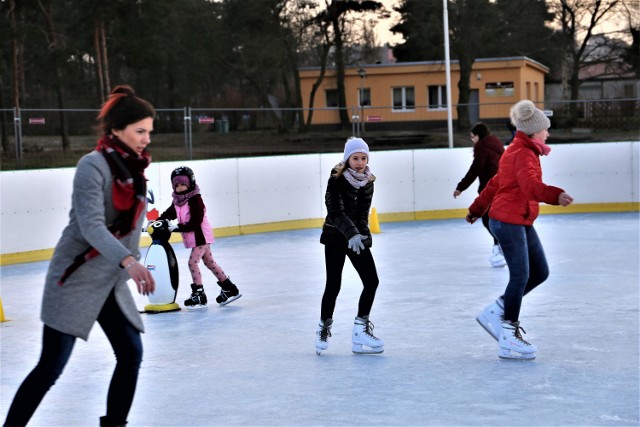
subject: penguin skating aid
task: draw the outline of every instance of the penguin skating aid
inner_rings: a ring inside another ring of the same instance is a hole
[[[146,229],[153,240],[147,251],[144,262],[145,267],[150,271],[154,278],[156,284],[156,288],[154,293],[148,296],[150,304],[144,306],[144,312],[149,313],[157,313],[175,311],[180,310],[180,306],[175,301],[177,294],[179,279],[179,271],[175,254],[171,246],[168,241],[171,235],[168,221],[164,220],[153,221]]]

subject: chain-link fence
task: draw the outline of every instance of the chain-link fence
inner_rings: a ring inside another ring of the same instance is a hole
[[[158,108],[151,148],[155,161],[180,160],[336,151],[340,151],[345,138],[353,134],[363,136],[376,149],[447,147],[447,109],[416,105],[412,106],[368,106],[345,108],[348,123],[340,123],[340,108],[298,109],[249,108],[244,109],[184,108],[170,109]],[[95,146],[97,135],[92,128],[98,109],[1,109],[2,170],[44,168],[73,166],[79,158]],[[638,140],[640,136],[640,99],[618,99],[614,100],[585,100],[570,102],[549,101],[538,105],[550,115],[552,125],[550,143],[629,140]],[[508,115],[511,103],[453,105],[452,112],[454,131],[454,146],[470,146],[467,127],[458,128],[458,117],[466,117],[469,124],[482,120],[491,127],[494,133],[506,142],[511,138]]]

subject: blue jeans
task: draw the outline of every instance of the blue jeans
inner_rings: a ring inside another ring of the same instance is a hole
[[[503,296],[505,313],[503,318],[513,322],[518,321],[523,297],[549,277],[549,269],[542,245],[533,226],[515,225],[499,221],[491,218],[489,222],[491,230],[498,240],[501,247],[510,272],[509,282]]]
[[[108,392],[106,419],[114,425],[125,424],[133,399],[143,352],[140,334],[123,315],[116,302],[112,291],[105,303],[97,319],[113,348],[117,361]],[[17,392],[8,413],[4,426],[25,426],[50,388],[54,385],[69,360],[77,337],[55,330],[44,324],[42,351],[39,362],[23,382]],[[83,396],[75,396],[77,400]]]

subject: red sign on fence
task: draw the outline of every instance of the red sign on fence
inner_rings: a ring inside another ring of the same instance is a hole
[[[375,116],[367,116],[367,121],[372,122],[378,122],[382,121],[382,117],[377,115]]]
[[[200,117],[198,120],[199,123],[203,124],[207,124],[214,123],[215,119],[212,117]]]
[[[29,118],[29,124],[44,125],[45,123],[45,118]]]

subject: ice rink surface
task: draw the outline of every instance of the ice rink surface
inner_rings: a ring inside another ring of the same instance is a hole
[[[317,356],[313,344],[324,284],[324,257],[318,229],[259,234],[218,239],[212,247],[215,259],[243,292],[243,297],[225,308],[210,303],[208,310],[143,315],[147,331],[143,336],[145,355],[128,426],[639,426],[639,360],[639,216],[638,212],[609,214],[543,215],[535,222],[550,264],[551,278],[524,299],[521,319],[527,339],[539,347],[535,361],[508,361],[497,359],[498,344],[475,322],[475,315],[502,292],[508,280],[508,270],[490,268],[491,240],[481,224],[467,225],[463,219],[382,224],[382,233],[374,236],[373,252],[381,282],[371,315],[376,334],[386,342],[382,355],[356,355],[351,352],[350,335],[361,285],[354,270],[347,261],[328,350]],[[1,267],[0,294],[8,321],[1,324],[1,421],[19,384],[38,361],[42,328],[39,308],[47,261]],[[31,420],[32,426],[75,426],[98,425],[98,417],[104,414],[106,392],[114,364],[113,354],[101,329],[96,324],[87,343],[78,339],[70,362]],[[188,251],[176,243],[181,278],[177,301],[181,304],[189,296]],[[218,293],[213,275],[202,267],[206,290],[211,302]],[[136,297],[142,309],[146,299]]]

